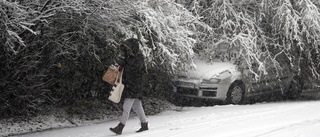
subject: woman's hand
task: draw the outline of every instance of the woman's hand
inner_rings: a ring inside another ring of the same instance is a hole
[[[124,68],[125,67],[119,66],[118,69],[118,71],[122,71]]]

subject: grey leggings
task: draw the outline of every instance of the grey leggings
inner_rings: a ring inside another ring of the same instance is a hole
[[[125,125],[127,121],[129,118],[130,112],[132,107],[133,110],[138,116],[141,123],[145,123],[147,122],[144,110],[142,106],[142,104],[140,100],[138,99],[129,98],[125,98],[123,105],[123,110],[122,114],[119,119],[120,122]]]

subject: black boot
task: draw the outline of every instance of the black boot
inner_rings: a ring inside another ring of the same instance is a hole
[[[137,133],[142,132],[148,130],[148,123],[141,123],[141,127],[137,132],[136,130]]]
[[[122,133],[122,131],[125,125],[121,123],[120,123],[114,128],[110,128],[110,130],[118,135],[121,135]]]

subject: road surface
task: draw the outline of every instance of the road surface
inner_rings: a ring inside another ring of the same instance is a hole
[[[320,101],[289,101],[285,102],[260,103],[249,105],[227,105],[204,107],[185,107],[180,111],[169,111],[153,116],[148,116],[149,126],[149,130],[141,133],[135,133],[135,131],[139,129],[139,120],[135,117],[130,118],[123,131],[122,137],[194,137],[198,136],[205,137],[320,137]],[[18,137],[108,137],[117,136],[110,132],[109,127],[117,126],[118,122],[117,120],[98,124],[69,128],[57,129],[34,133],[17,136]]]

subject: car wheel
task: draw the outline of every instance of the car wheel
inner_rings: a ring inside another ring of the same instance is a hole
[[[290,83],[288,90],[286,94],[286,97],[289,99],[296,99],[300,97],[302,92],[303,84],[301,80],[297,77],[295,77],[295,79],[294,77]]]
[[[244,89],[244,85],[240,82],[235,82],[231,84],[228,91],[227,96],[226,103],[229,104],[242,104],[244,101],[245,96],[244,96],[245,94]]]

